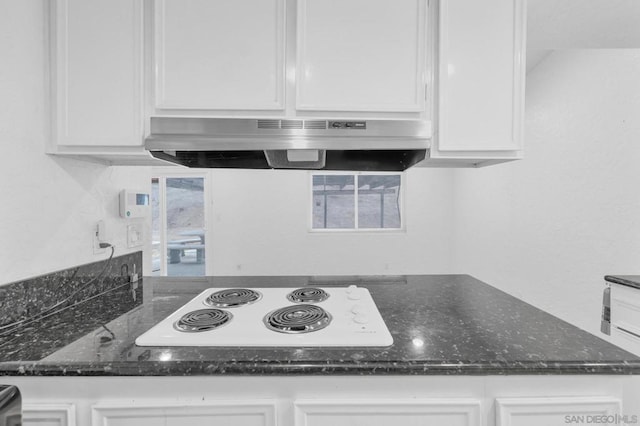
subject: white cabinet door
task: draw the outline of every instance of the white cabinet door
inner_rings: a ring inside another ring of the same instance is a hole
[[[285,52],[285,13],[284,0],[156,0],[154,14],[155,34],[154,38],[155,110],[171,109],[206,110],[279,110],[284,108]]]
[[[517,157],[522,147],[522,133],[524,105],[525,11],[524,0],[489,0],[485,1],[453,0],[441,0],[439,4],[439,30],[437,80],[437,132],[436,149],[432,150],[432,157],[437,158],[483,157],[488,158],[502,158]]]
[[[560,426],[568,424],[621,424],[620,420],[615,422],[615,417],[607,417],[610,416],[621,415],[621,400],[611,397],[586,397],[560,397],[538,398],[496,398],[496,426]]]
[[[76,426],[76,408],[74,403],[62,404],[58,403],[54,404],[42,403],[37,404],[23,404],[22,424],[25,426]]]
[[[479,400],[460,398],[443,399],[410,399],[360,400],[298,400],[294,402],[295,410],[295,426],[385,426],[392,425],[415,426],[477,426],[481,425],[481,406]]]
[[[340,111],[419,112],[425,109],[426,55],[426,0],[298,0],[297,21],[296,110]]]
[[[233,402],[225,402],[221,401],[208,404],[175,404],[158,402],[152,405],[134,405],[114,403],[97,405],[92,408],[92,426],[150,426],[163,425],[167,426],[200,425],[257,426],[276,426],[276,407],[275,402],[253,402],[249,401]]]
[[[143,35],[142,0],[58,0],[52,3],[52,108],[55,145],[64,146],[141,146],[143,142],[142,95],[142,39]]]

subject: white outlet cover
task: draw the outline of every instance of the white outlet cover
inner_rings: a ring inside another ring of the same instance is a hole
[[[142,224],[131,224],[127,226],[127,247],[130,248],[142,246],[144,241],[143,226]]]
[[[101,254],[105,252],[106,248],[99,248],[99,244],[106,241],[106,235],[105,224],[103,220],[99,220],[96,224],[93,229],[92,234],[92,238],[93,254]]]

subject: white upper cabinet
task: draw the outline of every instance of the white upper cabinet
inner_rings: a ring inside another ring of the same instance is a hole
[[[148,67],[149,80],[153,80],[148,115],[192,115],[245,117],[346,116],[381,118],[425,118],[425,98],[427,43],[426,36],[427,0],[154,0],[153,5],[152,66]]]
[[[344,111],[419,112],[425,109],[426,53],[425,25],[427,16],[426,0],[299,0],[297,4],[296,110]]]
[[[142,15],[142,0],[57,0],[51,4],[52,21],[51,30],[52,46],[52,114],[53,142],[60,147],[141,146],[143,134],[142,58],[143,40]]]
[[[157,0],[154,4],[154,38],[155,108],[161,110],[174,109],[189,110],[284,110],[285,60],[285,0]]]
[[[51,83],[53,136],[48,152],[61,154],[92,155],[116,163],[149,158],[143,147],[150,116],[182,116],[271,118],[310,117],[372,119],[422,119],[434,128],[429,159],[420,165],[476,166],[522,158],[525,52],[525,0],[253,0],[53,0],[48,3],[51,13]]]
[[[525,0],[486,0],[481,2],[465,0],[440,0],[437,16],[438,32],[436,77],[437,83],[437,97],[435,101],[436,121],[436,133],[431,152],[431,158],[450,159],[469,159],[471,164],[481,164],[488,160],[513,159],[521,157],[523,122],[525,63]]]

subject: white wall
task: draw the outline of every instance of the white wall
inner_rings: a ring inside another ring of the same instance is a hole
[[[640,50],[624,50],[571,50],[554,52],[528,75],[526,99],[525,160],[482,169],[458,170],[455,175],[456,270],[468,273],[589,331],[598,334],[604,274],[637,274],[640,264]]]
[[[101,219],[105,220],[108,235],[116,247],[116,255],[136,250],[125,248],[126,223],[118,217],[118,191],[125,187],[140,187],[149,186],[151,171],[147,168],[110,167],[66,158],[55,158],[44,154],[48,125],[45,73],[44,0],[11,1],[3,0],[1,4],[0,23],[0,51],[2,55],[0,70],[0,142],[2,149],[0,177],[0,285],[73,266],[106,258],[109,250],[100,255],[93,255],[91,232],[96,222]]]
[[[452,170],[413,168],[406,173],[405,186],[405,211],[406,231],[398,233],[325,233],[309,232],[311,201],[309,172],[261,170],[248,171],[230,170],[213,170],[211,176],[213,206],[211,220],[213,247],[213,275],[338,275],[359,274],[363,275],[441,273],[450,272],[452,259],[451,219],[452,215],[451,194]]]
[[[148,168],[112,167],[70,159],[44,155],[44,147],[49,134],[48,124],[44,0],[27,0],[18,2],[3,1],[0,19],[0,49],[3,65],[0,69],[0,140],[3,146],[3,163],[0,182],[0,267],[0,285],[105,258],[109,251],[95,256],[92,249],[92,233],[97,220],[106,220],[108,239],[117,246],[116,254],[134,251],[125,248],[126,223],[117,216],[117,195],[120,188],[149,188],[151,172]],[[305,274],[390,274],[450,272],[452,258],[451,217],[451,170],[417,169],[408,173],[405,211],[406,231],[402,233],[369,234],[320,234],[308,232],[309,181],[307,172],[211,170],[213,207],[210,226],[213,237],[212,273],[218,275]]]

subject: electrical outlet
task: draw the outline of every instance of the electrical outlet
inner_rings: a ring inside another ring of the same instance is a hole
[[[104,253],[106,249],[100,247],[100,243],[105,241],[105,228],[104,221],[100,219],[93,228],[92,236],[93,248],[93,254],[99,254]]]

